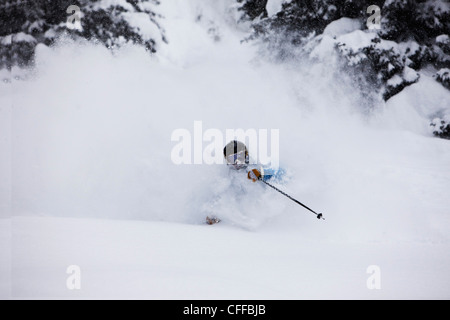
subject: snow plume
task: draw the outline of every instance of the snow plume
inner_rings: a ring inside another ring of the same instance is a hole
[[[360,111],[358,90],[337,78],[327,64],[271,64],[258,59],[254,45],[240,42],[247,35],[227,23],[226,1],[215,7],[208,1],[172,1],[160,3],[168,41],[153,58],[144,49],[132,46],[119,49],[114,56],[101,45],[68,42],[51,49],[41,46],[36,49],[36,66],[28,80],[2,84],[2,93],[8,85],[14,87],[12,117],[12,208],[15,215],[37,214],[76,217],[97,217],[203,223],[206,214],[216,215],[226,223],[252,230],[265,227],[295,228],[313,238],[386,240],[403,239],[439,240],[448,237],[450,201],[447,192],[450,180],[448,166],[450,162],[449,141],[434,139],[428,121],[430,113],[446,113],[450,94],[426,75],[369,116]],[[289,181],[279,187],[312,208],[325,214],[326,222],[319,222],[313,215],[273,190],[247,180],[245,176],[233,177],[225,165],[175,165],[170,158],[175,142],[169,140],[173,131],[182,127],[192,132],[194,121],[202,121],[203,129],[280,129],[280,166],[287,170]],[[216,33],[208,32],[213,20]]]
[[[179,61],[175,55],[164,57],[158,60],[149,56],[145,50],[135,47],[119,50],[114,57],[101,45],[83,44],[67,41],[52,50],[40,45],[37,49],[36,66],[29,81],[14,82],[13,143],[14,214],[35,214],[84,217],[83,216],[178,221],[203,224],[206,215],[221,213],[220,218],[226,221],[228,211],[231,223],[251,228],[260,224],[269,216],[275,215],[283,205],[265,214],[257,213],[272,200],[261,202],[265,192],[260,186],[249,185],[247,190],[251,195],[251,199],[230,204],[229,210],[208,211],[208,204],[220,201],[225,205],[233,201],[233,196],[244,191],[239,189],[227,194],[227,181],[228,169],[223,165],[177,165],[172,162],[171,153],[175,143],[170,140],[173,130],[184,128],[194,134],[193,125],[196,120],[202,121],[204,129],[217,128],[225,133],[226,129],[248,128],[261,129],[281,128],[283,120],[272,111],[276,102],[286,104],[284,108],[294,108],[293,103],[282,97],[287,95],[282,86],[271,89],[272,82],[262,77],[261,72],[249,65],[245,57],[242,61],[229,57],[218,47],[208,62],[187,61],[191,66],[184,68],[170,61]],[[225,193],[225,199],[218,199],[219,193]],[[205,32],[204,41],[212,41]],[[268,93],[261,97],[261,87]],[[268,121],[266,115],[272,114],[272,119]],[[238,220],[239,215],[248,220]],[[210,190],[215,185],[217,190]]]

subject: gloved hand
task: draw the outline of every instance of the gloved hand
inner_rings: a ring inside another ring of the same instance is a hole
[[[248,172],[248,179],[253,180],[251,181],[255,182],[261,178],[261,174],[259,170],[255,169],[252,169],[252,170]]]

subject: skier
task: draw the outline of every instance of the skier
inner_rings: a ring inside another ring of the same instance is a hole
[[[253,182],[260,180],[266,181],[270,179],[280,179],[285,171],[268,167],[264,167],[260,165],[251,165],[248,150],[244,143],[236,140],[232,140],[223,148],[223,153],[227,166],[232,170],[247,172],[247,178]],[[219,218],[212,216],[213,217],[206,216],[206,223],[210,225],[220,222]]]

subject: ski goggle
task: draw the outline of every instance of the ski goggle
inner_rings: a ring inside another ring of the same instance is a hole
[[[244,150],[238,152],[227,156],[226,159],[229,164],[244,163],[245,163],[246,159],[246,154]]]

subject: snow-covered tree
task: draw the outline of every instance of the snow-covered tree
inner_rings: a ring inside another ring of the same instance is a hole
[[[238,10],[242,12],[241,19],[242,20],[253,20],[259,17],[260,18],[266,18],[267,16],[267,12],[266,8],[268,0],[237,0],[238,4],[239,2]]]
[[[162,17],[156,13],[156,7],[160,3],[156,0],[118,0],[114,1],[100,0],[8,0],[0,6],[0,41],[2,45],[0,51],[0,68],[9,67],[13,65],[23,66],[29,64],[32,60],[35,46],[39,43],[50,45],[63,33],[75,38],[81,38],[99,41],[109,48],[113,48],[128,43],[141,45],[151,52],[156,52],[159,42],[166,41],[164,31],[159,22]],[[68,10],[69,6],[76,6],[78,10]]]
[[[430,124],[433,129],[433,134],[438,137],[446,139],[450,139],[450,117],[447,117],[447,119],[435,118]]]
[[[442,83],[442,85],[450,90],[450,69],[448,68],[443,68],[437,72],[435,76],[436,80],[441,83]]]
[[[365,34],[357,33],[354,27],[346,30],[345,24],[339,35],[333,35],[335,50],[343,62],[343,67],[347,73],[357,75],[355,81],[359,83],[363,80],[368,83],[359,87],[375,89],[386,101],[419,79],[418,71],[429,64],[438,69],[450,67],[450,42],[448,38],[450,31],[450,5],[448,1],[434,0],[403,0],[369,1],[339,0],[293,0],[284,2],[280,11],[272,16],[255,20],[252,34],[248,39],[261,41],[276,59],[288,59],[299,54],[308,56],[323,40],[323,33],[333,22],[343,18],[350,18],[353,23],[359,22],[358,30],[363,30]],[[379,30],[367,30],[366,23],[371,13],[367,12],[370,5],[379,6],[381,19]],[[436,74],[436,79],[447,87],[445,73]],[[355,39],[361,43],[355,47]],[[339,37],[344,33],[350,33],[346,36]],[[362,80],[361,73],[365,76]]]
[[[383,13],[381,23],[381,28],[379,33],[384,39],[393,40],[398,42],[413,39],[418,42],[421,43],[433,38],[443,33],[448,33],[450,25],[450,14],[448,1],[438,0],[425,1],[407,0],[386,0],[382,8]]]
[[[288,41],[298,44],[302,43],[301,39],[311,33],[318,34],[322,33],[329,23],[342,17],[357,18],[362,20],[367,16],[365,12],[366,8],[372,4],[379,4],[383,1],[377,1],[335,0],[293,0],[282,3],[282,10],[275,15],[262,20],[254,24],[255,31],[254,36],[261,37],[266,41],[270,41],[273,37],[282,33]]]

